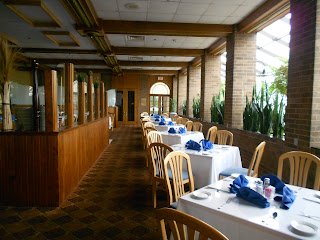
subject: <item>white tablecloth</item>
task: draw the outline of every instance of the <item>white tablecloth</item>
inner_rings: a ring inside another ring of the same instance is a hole
[[[187,131],[186,133],[182,134],[172,134],[167,132],[169,131],[163,131],[162,133],[161,131],[163,142],[164,143],[170,146],[172,145],[179,144],[185,144],[187,141],[192,140],[198,142],[203,139],[204,139],[204,136],[202,132],[194,131]]]
[[[300,211],[313,216],[320,216],[320,199],[314,195],[318,191],[294,186],[289,186],[292,190],[296,192],[297,197],[290,209],[286,210],[280,208],[280,203],[273,200],[269,200],[271,206],[268,208],[261,208],[242,199],[237,198],[235,194],[226,193],[221,191],[218,192],[213,189],[203,188],[196,191],[207,191],[212,194],[208,199],[200,200],[192,198],[192,193],[186,195],[179,199],[178,206],[178,210],[182,211],[200,219],[211,225],[223,233],[231,240],[241,240],[245,239],[252,240],[265,240],[296,239],[320,239],[320,235],[319,230],[316,235],[308,236],[298,235],[290,225],[292,220],[299,220],[312,223],[320,229],[320,221],[302,216]],[[211,185],[218,188],[227,189],[233,179],[227,178]],[[224,205],[221,209],[217,209],[231,196],[233,200],[228,204]],[[305,197],[318,201],[319,203],[313,202],[303,199]],[[272,214],[277,211],[277,217],[273,220]],[[256,179],[251,178],[250,183]]]
[[[185,129],[187,129],[184,127],[186,126],[182,124],[170,125],[163,125],[155,124],[155,128],[159,131],[167,131],[172,127],[177,130],[181,127]]]
[[[214,145],[213,150],[199,152],[194,150],[186,149],[184,144],[180,144],[171,146],[174,151],[181,151],[187,153],[190,157],[192,171],[195,176],[194,180],[196,189],[203,187],[218,181],[220,172],[228,168],[233,167],[242,167],[240,152],[238,147],[234,146]]]
[[[159,123],[161,120],[161,118],[159,118],[159,121],[154,121],[157,119],[152,117],[151,116],[150,121],[154,123]],[[166,123],[168,123],[168,122],[172,121],[171,118],[165,118],[167,117],[164,118]]]

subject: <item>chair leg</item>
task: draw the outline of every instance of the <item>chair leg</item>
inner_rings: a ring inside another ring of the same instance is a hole
[[[153,207],[156,208],[156,183],[157,182],[153,181],[152,186],[152,197]]]

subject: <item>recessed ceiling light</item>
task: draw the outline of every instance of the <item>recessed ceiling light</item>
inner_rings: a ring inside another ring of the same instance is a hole
[[[138,9],[139,7],[140,6],[136,3],[127,3],[123,6],[126,8],[131,10],[134,9]]]
[[[139,35],[128,35],[126,36],[127,40],[128,41],[145,41],[145,36]]]

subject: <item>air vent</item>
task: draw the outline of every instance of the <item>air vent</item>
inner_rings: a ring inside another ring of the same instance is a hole
[[[143,61],[143,57],[139,57],[133,56],[134,57],[129,57],[129,61]]]
[[[137,35],[127,35],[127,41],[144,41],[145,40],[145,36]]]

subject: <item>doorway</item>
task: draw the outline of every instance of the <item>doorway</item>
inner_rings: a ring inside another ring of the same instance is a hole
[[[160,114],[169,112],[170,92],[170,88],[165,83],[161,82],[156,82],[158,83],[153,84],[150,89],[149,102],[150,110],[150,114]]]
[[[118,108],[118,123],[121,124],[135,124],[137,120],[137,119],[136,115],[137,111],[136,109],[138,105],[137,103],[136,90],[132,89],[118,89],[116,93],[116,104]]]

